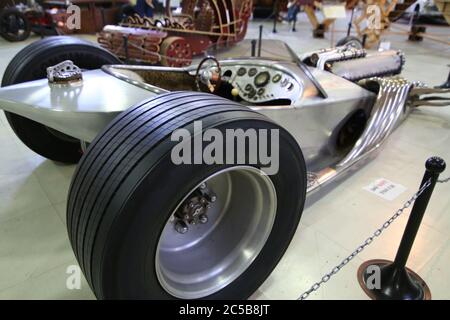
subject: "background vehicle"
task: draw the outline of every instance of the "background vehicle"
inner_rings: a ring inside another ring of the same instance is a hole
[[[418,0],[412,4],[407,8],[401,18],[411,19],[411,17],[417,14],[416,23],[432,24],[443,25],[449,25],[445,18],[443,14],[439,11],[437,7],[432,0]]]
[[[119,22],[119,12],[122,5],[127,4],[129,0],[29,0],[25,1],[13,0],[8,0],[0,12],[0,34],[6,39],[10,41],[21,41],[26,39],[31,32],[44,36],[49,35],[80,33],[94,33],[100,31],[107,24],[115,24]],[[66,23],[68,16],[67,8],[73,4],[81,8],[81,27],[79,30],[68,28]]]
[[[10,4],[4,4],[0,9],[0,36],[9,41],[21,41],[26,39],[29,37],[31,30],[31,24],[26,14],[26,9],[29,8],[22,4],[16,5],[12,0]]]
[[[185,0],[181,2],[180,7],[173,8],[170,0],[165,3],[165,14],[162,18],[152,19],[136,15],[127,17],[119,26],[111,25],[105,26],[98,38],[98,42],[105,48],[124,60],[136,63],[159,64],[166,66],[178,67],[190,65],[193,57],[201,55],[212,47],[222,48],[230,46],[242,40],[245,36],[249,19],[252,11],[252,0],[222,0],[218,1],[204,0]]]

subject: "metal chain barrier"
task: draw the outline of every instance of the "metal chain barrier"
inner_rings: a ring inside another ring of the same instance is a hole
[[[327,282],[345,266],[356,256],[361,252],[377,238],[381,235],[383,231],[387,229],[399,216],[403,214],[405,210],[411,206],[414,202],[431,184],[431,179],[429,179],[409,200],[405,202],[403,206],[395,212],[395,214],[388,219],[383,225],[374,232],[373,235],[368,238],[349,255],[322,277],[321,280],[312,285],[308,290],[301,294],[297,300],[304,300],[308,298],[310,294],[318,290],[321,286]],[[445,183],[450,181],[450,177],[445,179],[437,180],[438,183]]]

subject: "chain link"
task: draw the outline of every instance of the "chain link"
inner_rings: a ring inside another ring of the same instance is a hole
[[[316,291],[320,288],[322,284],[326,283],[356,256],[375,240],[375,239],[381,235],[383,231],[389,227],[404,211],[411,206],[414,202],[431,184],[431,179],[429,179],[409,200],[405,202],[403,206],[395,212],[395,214],[388,219],[383,225],[374,232],[373,235],[368,238],[359,246],[348,256],[342,260],[340,264],[336,265],[331,271],[323,276],[320,281],[316,282],[313,286],[302,294],[300,296],[297,300],[303,300],[307,299],[312,292]],[[438,182],[442,183],[450,181],[450,177],[442,180],[438,180]]]
[[[439,180],[436,181],[439,183],[446,183],[450,181],[450,177],[447,178]]]

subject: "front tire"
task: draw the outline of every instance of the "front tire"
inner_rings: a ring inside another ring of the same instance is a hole
[[[125,111],[120,115],[96,138],[82,158],[73,178],[68,198],[67,221],[69,237],[79,263],[97,298],[108,299],[171,299],[175,298],[244,299],[251,295],[269,275],[285,252],[296,230],[303,208],[306,191],[306,170],[302,154],[296,141],[288,132],[265,117],[241,105],[210,94],[183,92],[175,92],[158,96]],[[246,162],[238,165],[226,164],[174,164],[170,152],[177,142],[171,140],[171,133],[181,127],[193,133],[193,121],[202,120],[203,130],[214,128],[223,133],[228,129],[273,129],[279,131],[279,171],[269,176],[260,173],[261,163],[249,163],[246,153]],[[199,198],[199,189],[206,188],[216,196],[217,201],[211,196],[205,197],[211,200],[207,223],[189,225],[185,233],[176,228],[178,209]]]
[[[26,47],[17,54],[12,60],[5,71],[2,81],[1,86],[6,86],[47,77],[46,76],[46,68],[57,64],[65,60],[72,60],[74,64],[83,69],[96,69],[105,64],[116,64],[121,63],[119,59],[107,51],[89,42],[77,38],[60,36],[61,37],[51,37],[37,41]],[[80,141],[74,138],[34,121],[19,115],[9,112],[5,112],[6,117],[14,132],[27,147],[44,157],[55,161],[67,163],[77,163],[82,155],[82,151],[80,145]]]

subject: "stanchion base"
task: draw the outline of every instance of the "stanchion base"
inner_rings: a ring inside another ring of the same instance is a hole
[[[324,38],[324,30],[319,28],[317,29],[313,29],[313,38]]]
[[[392,261],[379,259],[365,261],[359,268],[357,274],[358,282],[363,290],[371,299],[378,300],[431,300],[431,291],[423,279],[417,274],[409,268],[405,268],[399,269],[394,265]],[[374,270],[370,270],[366,272],[369,266],[378,266],[380,270],[379,288],[368,288],[366,279],[367,281],[369,277],[375,276]]]

